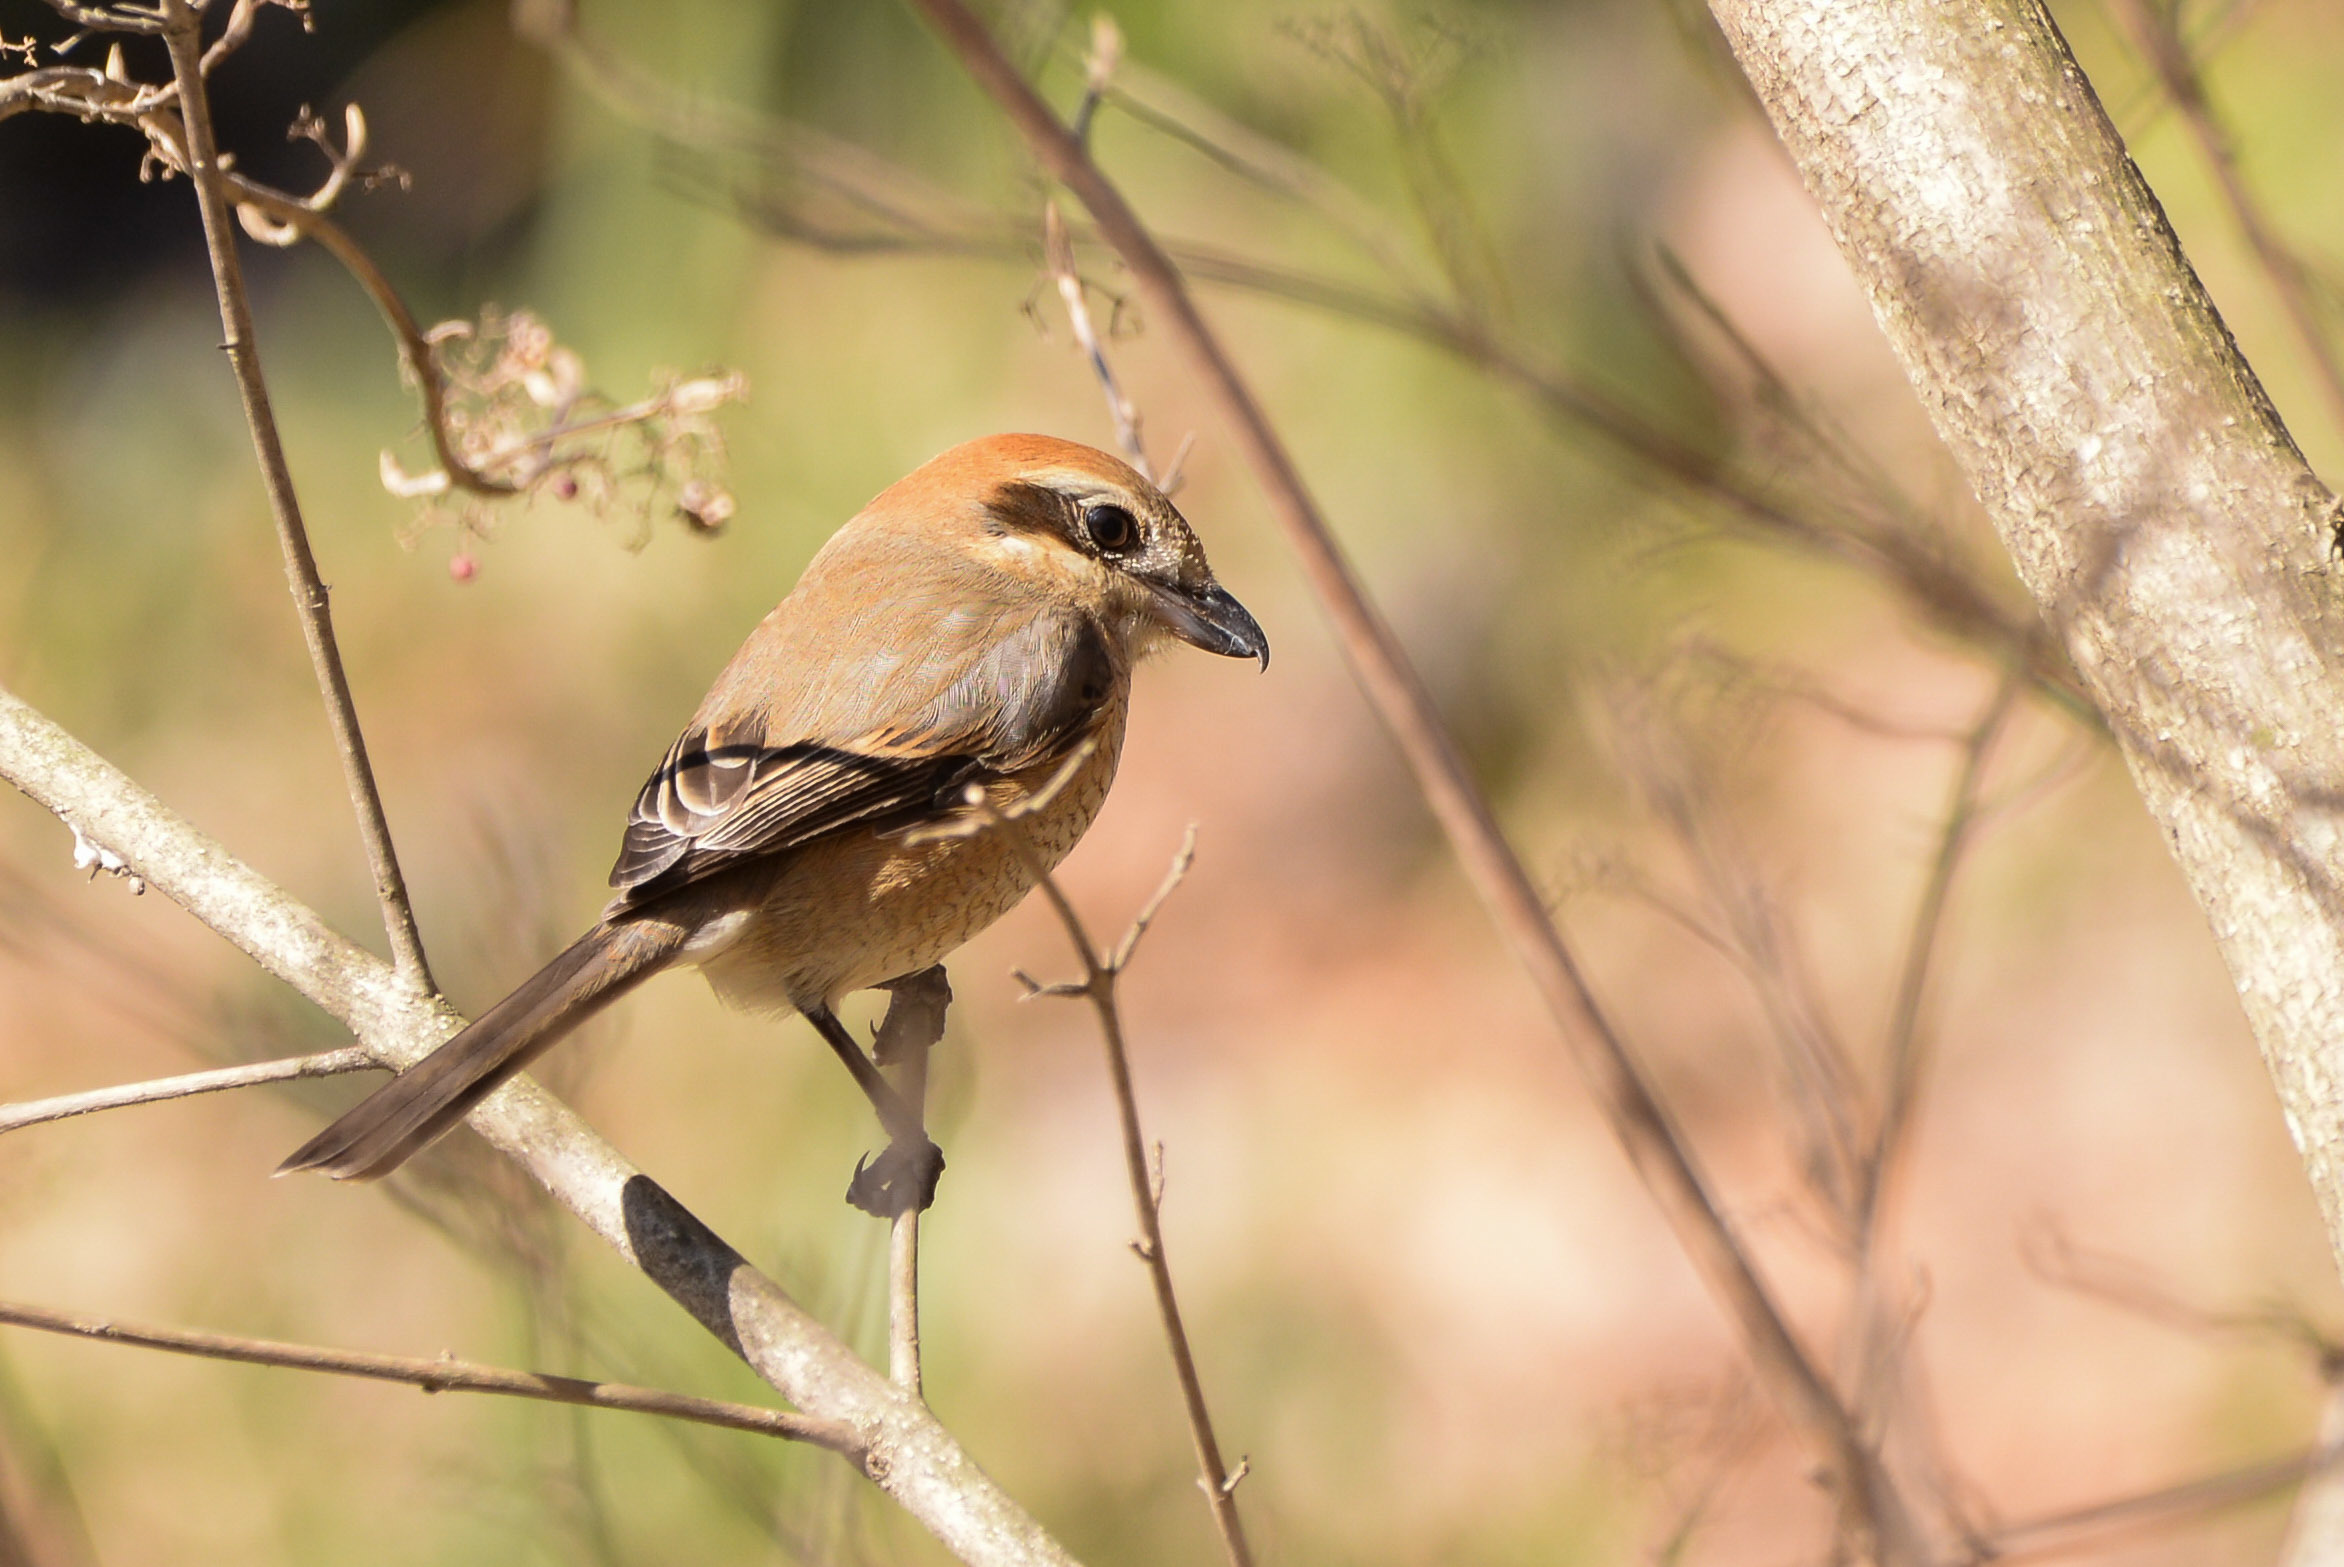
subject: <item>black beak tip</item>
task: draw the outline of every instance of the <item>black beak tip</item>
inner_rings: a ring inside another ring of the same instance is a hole
[[[1251,615],[1232,598],[1227,600],[1228,609],[1234,612],[1223,616],[1219,623],[1229,642],[1222,650],[1227,656],[1256,658],[1260,671],[1266,672],[1270,662],[1270,647],[1265,633]]]
[[[1195,647],[1227,657],[1253,657],[1266,672],[1270,657],[1269,641],[1256,620],[1236,599],[1214,583],[1199,591],[1156,586],[1156,600],[1172,633]]]

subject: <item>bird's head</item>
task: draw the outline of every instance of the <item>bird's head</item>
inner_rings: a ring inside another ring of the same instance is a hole
[[[1266,669],[1270,650],[1261,626],[1216,580],[1199,541],[1172,501],[1133,468],[1104,452],[1076,443],[1040,435],[999,435],[957,446],[923,465],[874,503],[873,512],[916,515],[945,526],[959,545],[1001,578],[1087,610],[1137,659],[1173,638],[1221,655],[1257,658]]]

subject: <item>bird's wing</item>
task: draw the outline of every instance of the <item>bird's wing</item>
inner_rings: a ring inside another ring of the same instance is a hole
[[[902,639],[859,626],[861,657],[815,656],[776,677],[796,684],[773,705],[783,715],[778,724],[765,709],[730,725],[697,720],[675,742],[634,803],[611,883],[620,892],[613,908],[632,907],[758,856],[783,851],[844,827],[888,827],[932,809],[968,780],[1025,768],[1067,752],[1087,732],[1112,690],[1115,669],[1105,634],[1089,617],[1070,611],[1040,611],[1003,631],[998,623],[976,628],[958,616],[903,628],[921,635],[908,654]]]

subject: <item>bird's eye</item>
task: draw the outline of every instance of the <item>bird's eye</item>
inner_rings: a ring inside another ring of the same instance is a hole
[[[1091,543],[1103,552],[1116,553],[1129,549],[1137,542],[1139,531],[1136,521],[1130,512],[1122,506],[1110,504],[1088,506],[1083,515],[1084,526]]]

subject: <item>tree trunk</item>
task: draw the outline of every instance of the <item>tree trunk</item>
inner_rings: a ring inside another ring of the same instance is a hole
[[[2172,229],[2041,4],[2029,0],[1712,0],[1712,8],[1949,450],[1994,521],[2026,585],[2092,691],[2219,942],[2344,1267],[2344,899],[2336,852],[2344,813],[2344,663],[2330,550],[2335,500],[2310,471],[2184,258]]]

